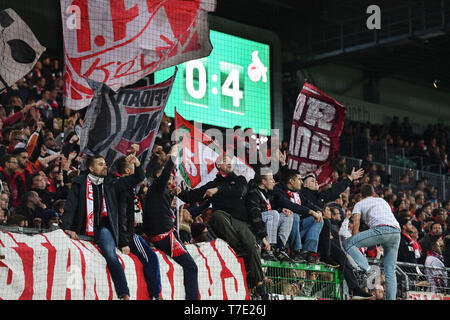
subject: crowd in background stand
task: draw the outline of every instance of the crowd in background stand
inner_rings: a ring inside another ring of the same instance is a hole
[[[78,136],[83,122],[83,111],[73,111],[63,107],[63,72],[60,60],[46,56],[42,58],[25,78],[18,81],[11,89],[0,94],[0,223],[9,226],[44,228],[56,228],[64,211],[64,205],[73,179],[81,173],[83,160]],[[404,156],[422,157],[425,164],[440,163],[442,173],[450,174],[447,156],[450,141],[449,128],[439,124],[429,125],[422,135],[415,135],[406,117],[401,124],[395,116],[390,125],[373,125],[350,121],[346,122],[341,138],[341,154],[363,159],[362,166],[365,174],[362,178],[352,181],[351,186],[334,201],[326,205],[331,211],[331,224],[343,237],[351,226],[351,209],[361,198],[360,187],[366,183],[372,184],[377,195],[388,202],[395,216],[401,223],[407,247],[411,247],[413,252],[418,252],[415,259],[408,262],[426,263],[428,254],[439,244],[444,266],[450,267],[449,221],[450,202],[439,199],[436,187],[423,180],[416,181],[412,173],[405,174],[396,188],[390,187],[390,177],[384,165],[376,165],[372,156],[365,152],[373,142],[385,140],[389,149],[394,151],[404,147]],[[208,221],[211,211],[206,203],[201,205],[187,205],[181,208],[180,235],[185,244],[212,240],[215,236],[208,227]],[[138,186],[137,193],[142,204],[151,181],[153,166],[166,163],[171,144],[171,135],[174,128],[174,120],[165,116],[159,129],[146,172],[147,181]],[[349,175],[352,168],[346,168],[346,157],[340,156],[333,163],[333,183],[337,183]],[[366,248],[365,254],[372,258],[383,256],[379,248]],[[285,155],[289,148],[289,141],[282,141],[280,153]],[[353,155],[349,149],[351,139],[354,144]]]
[[[341,149],[339,153],[357,158],[365,158],[369,153],[376,154],[378,162],[387,163],[393,155],[411,160],[418,169],[425,169],[431,172],[445,174],[450,174],[450,164],[448,158],[448,151],[450,146],[449,127],[442,124],[429,124],[422,133],[416,133],[409,121],[408,117],[404,117],[402,122],[395,116],[390,124],[373,124],[354,121],[346,121],[340,140]]]

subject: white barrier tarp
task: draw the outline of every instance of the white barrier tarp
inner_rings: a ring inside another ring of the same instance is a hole
[[[94,300],[117,299],[114,287],[106,263],[97,246],[90,241],[72,240],[61,230],[31,236],[0,230],[0,300]],[[245,280],[246,275],[243,262],[223,240],[219,239],[198,245],[186,245],[198,267],[199,289],[200,299],[221,300],[231,299],[236,300],[250,299]],[[181,300],[185,297],[182,268],[169,257],[156,249],[159,260],[162,286],[161,297],[165,300]],[[132,254],[124,255],[117,249],[118,256],[124,268],[130,292],[131,299],[145,300],[149,297],[140,261]]]

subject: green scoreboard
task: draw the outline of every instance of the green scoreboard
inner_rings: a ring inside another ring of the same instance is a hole
[[[270,136],[271,124],[271,86],[270,45],[246,39],[210,29],[210,37],[213,49],[208,57],[189,61],[180,65],[171,94],[164,112],[169,116],[174,117],[174,107],[185,119],[220,127],[229,128],[239,125],[242,129],[251,128],[257,133]],[[155,83],[161,82],[173,75],[174,67],[155,72]]]

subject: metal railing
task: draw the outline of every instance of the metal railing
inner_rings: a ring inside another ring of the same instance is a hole
[[[394,165],[400,167],[411,169],[416,169],[425,172],[429,172],[442,175],[443,173],[441,163],[425,159],[424,157],[410,154],[404,147],[399,147],[389,146],[386,140],[377,141],[369,143],[362,143],[361,137],[354,137],[346,138],[342,137],[340,141],[340,154],[343,156],[349,156],[359,158],[363,158],[368,154],[372,154],[373,158],[373,161],[386,165]]]
[[[397,299],[417,299],[413,296],[424,296],[427,294],[439,294],[438,300],[444,300],[442,297],[450,298],[450,281],[449,283],[450,268],[442,268],[401,262],[397,262],[396,268],[397,284]],[[368,279],[363,272],[359,271],[356,272],[358,283],[361,287],[370,287],[370,289],[377,299],[384,299],[385,288],[384,271],[382,260],[372,259],[368,259],[369,265],[378,267],[380,270],[382,279],[377,279],[378,285],[372,286],[368,283]]]
[[[8,232],[23,234],[32,236],[33,235],[45,233],[54,231],[55,230],[59,229],[59,227],[49,228],[51,229],[39,228],[24,227],[12,226],[8,226],[0,225],[0,230]],[[82,235],[77,235],[80,240],[93,241],[94,239],[93,237]]]

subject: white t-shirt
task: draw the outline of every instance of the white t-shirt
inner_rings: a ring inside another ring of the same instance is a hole
[[[440,270],[428,268],[425,269],[425,273],[427,277],[427,281],[429,282],[431,292],[441,292],[447,285],[448,278],[444,263],[436,257],[429,255],[425,261],[425,267],[437,267],[442,269]]]
[[[355,204],[353,210],[352,215],[360,213],[363,221],[371,228],[381,225],[386,225],[395,227],[400,230],[400,226],[398,222],[393,214],[391,209],[388,203],[384,199],[376,197],[368,197]]]

